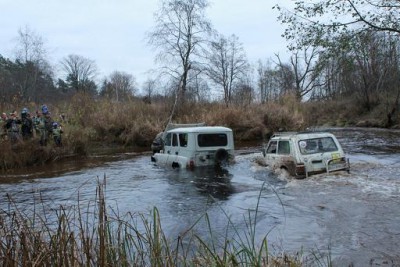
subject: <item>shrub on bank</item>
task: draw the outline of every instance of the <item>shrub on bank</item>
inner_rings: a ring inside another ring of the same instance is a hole
[[[50,146],[39,146],[39,140],[35,138],[29,141],[26,141],[12,145],[8,140],[0,143],[0,170],[6,171],[8,170],[19,169],[27,167],[42,165],[62,158],[63,157],[72,154],[66,149],[62,148],[58,148]]]

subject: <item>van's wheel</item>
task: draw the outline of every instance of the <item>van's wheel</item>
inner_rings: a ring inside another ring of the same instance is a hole
[[[180,167],[179,164],[180,163],[174,162],[172,164],[172,168],[175,169]]]
[[[229,157],[229,154],[227,150],[223,149],[218,149],[215,154],[215,158],[218,163],[225,162],[223,161],[228,161]]]

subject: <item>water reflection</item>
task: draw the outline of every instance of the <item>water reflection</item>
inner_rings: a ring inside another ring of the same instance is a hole
[[[179,169],[181,170],[163,169],[166,176],[166,181],[173,186],[180,188],[182,188],[181,191],[186,193],[191,191],[196,192],[201,196],[210,197],[220,200],[227,200],[229,196],[233,194],[235,191],[232,181],[233,174],[230,173],[228,168],[222,167],[204,167],[202,168],[197,168],[193,170]],[[161,167],[155,166],[155,168],[163,168]]]
[[[193,182],[197,189],[197,191],[203,194],[209,195],[217,199],[222,200],[226,200],[229,196],[235,192],[234,187],[231,183],[232,176],[226,168],[218,166],[215,167],[207,168],[202,168],[196,169],[193,173]]]

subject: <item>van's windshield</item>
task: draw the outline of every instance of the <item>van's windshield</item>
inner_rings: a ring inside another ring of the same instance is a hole
[[[206,134],[198,134],[197,141],[198,139],[198,146],[201,147],[210,147],[227,146],[228,142],[227,134],[223,133],[208,133]]]
[[[338,150],[338,148],[335,142],[332,137],[320,137],[322,138],[317,138],[300,140],[298,143],[300,151],[303,154],[312,154],[316,153],[333,152]]]

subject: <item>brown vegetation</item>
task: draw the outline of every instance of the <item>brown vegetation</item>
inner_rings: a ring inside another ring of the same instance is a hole
[[[83,94],[77,94],[71,101],[49,106],[53,119],[60,122],[63,128],[63,148],[55,147],[52,142],[46,147],[39,147],[37,138],[24,143],[11,146],[9,142],[2,141],[0,156],[0,169],[4,170],[42,164],[59,159],[67,155],[85,155],[105,148],[116,147],[130,147],[135,150],[144,150],[149,149],[151,143],[156,134],[164,129],[170,116],[171,109],[169,104],[164,102],[149,104],[139,100],[134,100],[126,102],[115,102],[105,99],[95,100]],[[265,104],[253,104],[246,106],[227,106],[221,103],[187,103],[185,107],[181,107],[172,119],[175,123],[183,123],[204,122],[208,125],[222,125],[232,128],[237,142],[251,141],[260,143],[267,140],[272,133],[279,130],[290,131],[304,130],[308,127],[315,126],[333,126],[340,127],[353,126],[384,127],[386,118],[385,106],[377,106],[368,113],[358,106],[352,100],[307,102],[299,102],[293,95],[285,95],[276,102],[269,102]],[[35,103],[28,103],[29,110],[35,110]],[[59,116],[62,112],[65,116],[65,121],[60,121]],[[399,116],[394,120],[399,126]],[[9,110],[22,108],[19,106],[10,108]]]

